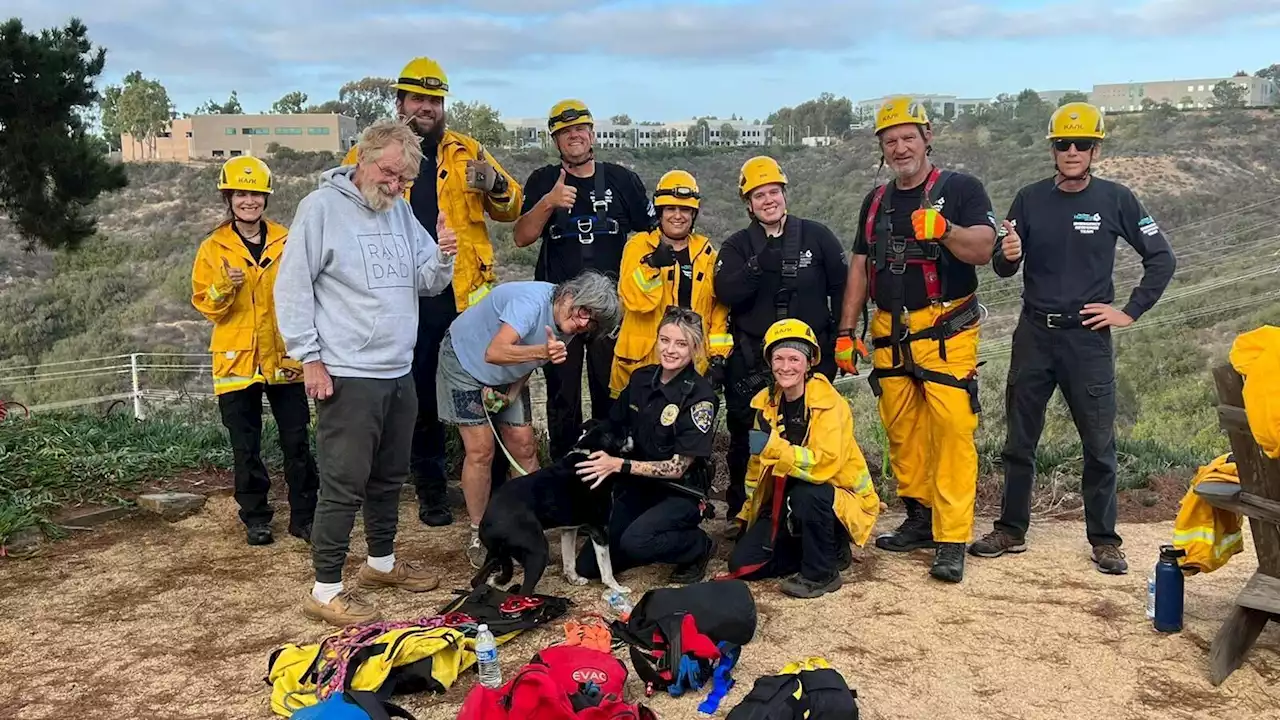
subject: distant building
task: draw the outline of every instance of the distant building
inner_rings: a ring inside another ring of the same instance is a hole
[[[826,147],[839,144],[840,140],[838,137],[830,136],[807,136],[801,138],[801,145],[808,147]]]
[[[273,143],[299,151],[345,152],[355,143],[358,133],[355,119],[337,114],[285,114],[231,115],[213,114],[174,119],[167,131],[150,141],[136,139],[126,133],[122,135],[122,159],[127,162],[158,160],[177,161],[226,158],[242,155],[264,156],[268,154],[267,146]]]
[[[744,146],[767,145],[770,140],[772,126],[742,121],[708,119],[703,139],[690,138],[690,133],[697,133],[698,120],[678,121],[653,125],[645,124],[618,125],[608,122],[595,122],[596,146],[606,148],[680,147],[692,145],[728,146]],[[546,147],[552,145],[547,133],[545,118],[523,118],[504,121],[504,125],[511,134],[510,144],[517,148]],[[727,124],[731,130],[728,134],[722,131]]]
[[[883,103],[892,97],[906,95],[921,103],[927,103],[933,110],[933,114],[937,115],[939,119],[953,118],[959,111],[959,99],[956,95],[934,94],[923,94],[901,93],[877,98],[861,100],[854,107],[855,118],[863,120],[873,120],[877,111]]]
[[[1055,90],[1051,91],[1036,91],[1041,100],[1048,105],[1055,108],[1059,106],[1062,100],[1066,95],[1081,92],[1076,90]]]
[[[1106,113],[1141,112],[1144,99],[1157,103],[1167,103],[1182,110],[1213,107],[1213,86],[1223,81],[1237,84],[1245,91],[1244,102],[1247,107],[1259,107],[1275,105],[1280,96],[1275,83],[1268,79],[1251,76],[1094,85],[1089,101],[1099,107]]]

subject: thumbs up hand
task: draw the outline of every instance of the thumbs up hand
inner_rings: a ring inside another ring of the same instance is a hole
[[[229,280],[235,288],[241,287],[245,279],[245,275],[243,270],[239,268],[231,266],[226,257],[222,257],[222,269],[224,274]]]
[[[441,253],[447,256],[451,256],[457,254],[457,234],[448,226],[446,212],[441,208],[438,212],[436,227],[436,240]]]
[[[1016,262],[1022,258],[1022,246],[1021,239],[1019,235],[1011,222],[1007,219],[1002,222],[1002,229],[1005,233],[1001,239],[1001,251],[1005,260],[1009,262]]]
[[[466,183],[469,188],[491,193],[497,185],[499,176],[492,164],[483,159],[470,160],[466,160]]]
[[[558,339],[550,326],[546,326],[547,338],[546,352],[548,358],[552,364],[560,364],[566,361],[567,357],[567,351],[566,344]]]
[[[562,208],[567,210],[571,210],[576,202],[577,192],[576,188],[566,184],[566,171],[561,168],[558,180],[551,190],[546,196],[546,200],[554,208]]]

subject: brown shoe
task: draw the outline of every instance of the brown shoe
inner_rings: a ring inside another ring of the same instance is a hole
[[[366,564],[360,568],[357,577],[359,588],[374,589],[385,587],[394,587],[413,592],[425,592],[433,590],[438,587],[440,580],[438,576],[423,569],[415,563],[397,559],[391,572],[382,572],[375,570]]]
[[[1097,569],[1104,574],[1123,575],[1128,572],[1128,564],[1124,553],[1116,545],[1106,544],[1093,547],[1092,560],[1097,565]]]
[[[322,604],[308,591],[302,609],[304,616],[313,620],[320,620],[338,627],[366,623],[378,619],[378,613],[373,603],[349,590],[341,593],[326,604]]]

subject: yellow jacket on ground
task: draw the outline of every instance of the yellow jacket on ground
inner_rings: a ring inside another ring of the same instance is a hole
[[[807,436],[802,444],[792,444],[791,456],[767,460],[756,454],[751,457],[746,477],[747,500],[738,518],[752,524],[769,501],[774,483],[762,481],[779,473],[811,483],[833,485],[835,490],[834,511],[856,545],[864,545],[880,513],[880,502],[871,479],[865,459],[855,440],[853,416],[848,402],[822,374],[815,374],[806,383],[804,399],[809,421]],[[767,387],[753,398],[751,405],[757,412],[758,428],[766,432],[781,433],[780,406],[781,392]]]
[[[660,323],[667,307],[677,304],[680,285],[686,281],[678,266],[655,269],[641,262],[643,258],[653,252],[661,241],[661,231],[634,234],[625,247],[620,267],[619,293],[623,309],[623,316],[615,350],[610,382],[611,395],[616,398],[627,385],[633,370],[658,362],[657,335]],[[691,309],[702,317],[708,357],[727,356],[732,348],[732,339],[727,330],[728,308],[715,299],[713,284],[717,253],[706,236],[694,233],[690,235],[688,248],[692,264]],[[698,362],[697,372],[705,374],[707,362]]]
[[[1194,492],[1201,483],[1208,481],[1239,483],[1237,467],[1229,453],[1220,457],[1199,469],[1182,501],[1174,526],[1174,546],[1187,552],[1181,566],[1208,573],[1224,565],[1230,558],[1243,551],[1242,524],[1243,520],[1240,514],[1215,507]]]
[[[1245,409],[1251,431],[1257,443],[1269,458],[1280,458],[1280,328],[1268,325],[1239,335],[1233,343],[1229,356],[1230,363],[1245,379],[1243,390]]]
[[[523,190],[517,181],[474,138],[446,129],[437,154],[437,169],[436,178],[439,208],[445,214],[448,226],[457,234],[458,248],[452,282],[456,308],[460,312],[476,303],[488,293],[496,282],[493,247],[488,234],[485,215],[498,222],[513,222],[519,218],[523,197]],[[491,164],[507,180],[508,188],[506,195],[497,197],[469,187],[466,181],[467,160],[482,160]],[[357,152],[354,146],[343,160],[343,165],[355,165]],[[408,201],[413,182],[403,192]],[[434,237],[436,228],[427,228]]]
[[[266,220],[266,235],[260,260],[256,262],[229,222],[219,226],[200,245],[192,270],[192,305],[214,324],[209,349],[213,353],[212,363],[215,395],[236,391],[255,383],[283,384],[302,381],[302,365],[288,357],[276,321],[273,292],[278,265],[288,234],[287,227]],[[228,271],[231,267],[244,271],[244,283],[237,289],[231,282]]]

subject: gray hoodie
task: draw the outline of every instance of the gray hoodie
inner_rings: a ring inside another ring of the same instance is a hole
[[[433,236],[418,222],[407,201],[399,200],[389,210],[375,213],[351,179],[355,166],[342,166],[322,173],[320,187],[306,196],[298,205],[281,259],[274,290],[277,322],[289,356],[301,362],[322,361],[332,376],[391,379],[410,373],[417,336],[419,295],[438,296],[452,281],[453,257],[441,255]]]

